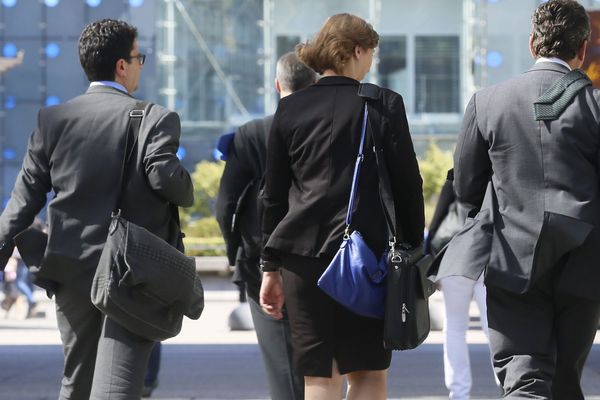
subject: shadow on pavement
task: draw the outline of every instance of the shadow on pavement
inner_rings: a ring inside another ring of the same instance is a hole
[[[160,384],[154,393],[153,399],[268,399],[268,389],[258,347],[253,344],[233,344],[215,345],[193,344],[189,345],[167,344],[163,346],[163,359],[159,376]],[[0,398],[7,400],[55,399],[58,393],[62,367],[62,348],[57,345],[13,345],[0,347]],[[389,375],[389,397],[408,399],[432,397],[441,399],[447,396],[443,381],[442,348],[441,344],[425,344],[414,350],[395,353]],[[483,344],[472,344],[470,348],[474,383],[472,393],[474,399],[491,399],[500,397],[493,381],[487,346]],[[586,398],[600,396],[600,344],[593,347],[583,380]]]

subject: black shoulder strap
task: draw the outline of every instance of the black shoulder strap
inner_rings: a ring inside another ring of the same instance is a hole
[[[390,244],[396,243],[397,239],[403,238],[402,228],[396,224],[396,215],[395,210],[394,197],[392,192],[389,174],[385,160],[383,141],[378,125],[372,123],[372,116],[367,120],[367,126],[371,134],[373,140],[375,156],[379,180],[379,191],[381,204],[388,228],[390,239]],[[373,106],[373,102],[379,100],[379,95],[380,89],[377,85],[366,83],[361,83],[359,87],[358,95],[366,100],[370,116],[379,115],[379,113]]]
[[[566,74],[553,83],[547,91],[534,102],[534,116],[536,121],[545,120],[554,120],[558,119],[567,106],[582,88],[592,85],[591,81],[585,73],[579,69],[575,69]]]
[[[118,214],[120,211],[121,202],[124,194],[127,183],[127,176],[129,164],[134,153],[137,147],[139,132],[142,120],[145,114],[145,107],[147,103],[139,101],[136,104],[134,109],[129,111],[129,117],[127,127],[123,159],[120,176],[120,188],[114,212]],[[129,144],[132,137],[131,145]]]

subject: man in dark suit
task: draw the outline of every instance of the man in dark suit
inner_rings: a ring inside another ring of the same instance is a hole
[[[600,92],[588,86],[573,93],[563,88],[557,89],[554,107],[566,106],[563,111],[545,119],[534,115],[534,104],[559,78],[582,65],[590,33],[590,23],[584,7],[572,0],[551,0],[538,7],[533,16],[530,50],[537,63],[524,74],[476,93],[467,106],[455,154],[455,192],[460,203],[472,211],[462,231],[453,239],[443,260],[438,278],[451,275],[462,275],[476,279],[485,268],[489,330],[495,369],[502,383],[505,397],[570,400],[583,399],[580,383],[581,373],[595,335],[600,313],[600,269],[597,264],[600,245]]]
[[[239,127],[235,135],[227,156],[227,161],[220,185],[217,203],[217,218],[228,246],[228,257],[232,265],[236,264],[236,274],[246,287],[253,321],[269,380],[270,392],[272,400],[298,400],[303,399],[304,386],[303,377],[296,373],[292,365],[289,325],[287,319],[277,320],[265,314],[259,304],[259,295],[261,279],[259,264],[262,238],[257,203],[258,190],[265,170],[267,137],[273,120],[273,114],[260,119],[253,120]],[[277,63],[275,86],[281,98],[316,82],[316,73],[299,60],[294,52],[283,54]],[[232,218],[236,218],[236,233],[232,232]],[[236,238],[239,233],[241,242]]]
[[[103,315],[90,301],[91,282],[107,235],[112,211],[118,206],[126,218],[144,227],[182,250],[182,245],[176,206],[190,206],[193,201],[192,183],[189,175],[175,155],[179,145],[180,127],[178,115],[152,103],[140,103],[129,94],[137,88],[145,57],[138,48],[136,28],[122,21],[102,20],[86,25],[79,40],[80,62],[91,84],[86,93],[60,105],[44,108],[39,112],[37,126],[30,138],[22,168],[7,206],[0,219],[0,265],[4,265],[12,251],[14,236],[29,226],[46,202],[47,192],[54,192],[48,206],[48,241],[38,278],[53,281],[58,325],[64,347],[65,362],[60,399],[128,400],[140,398],[145,370],[153,343],[133,334]],[[144,114],[139,131],[139,144],[132,153],[125,192],[120,205],[116,204],[121,185],[120,174],[124,157],[129,113],[135,109],[143,109]]]

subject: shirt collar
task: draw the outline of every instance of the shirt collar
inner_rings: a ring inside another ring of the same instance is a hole
[[[108,86],[114,88],[123,92],[129,94],[127,90],[124,86],[117,82],[111,81],[94,81],[90,83],[90,87],[99,86]]]
[[[555,57],[539,57],[536,61],[535,63],[546,62],[551,62],[560,64],[566,67],[570,70],[572,69],[569,64],[565,61],[559,58]]]

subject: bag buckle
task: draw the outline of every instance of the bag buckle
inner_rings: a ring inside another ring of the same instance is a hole
[[[136,109],[129,111],[129,116],[135,118],[140,118],[144,116],[145,112],[144,110],[134,110]]]
[[[394,251],[395,246],[397,242],[396,243],[396,238],[394,237],[392,237],[389,241],[388,243],[390,248],[390,251]]]
[[[116,231],[118,223],[118,220],[121,216],[121,212],[122,214],[121,208],[117,210],[112,212],[111,215],[111,223],[109,227],[109,233],[112,235]]]
[[[350,230],[349,225],[347,225],[344,232],[343,239],[344,240],[349,240],[350,238]]]

